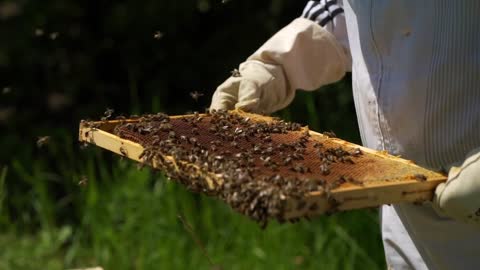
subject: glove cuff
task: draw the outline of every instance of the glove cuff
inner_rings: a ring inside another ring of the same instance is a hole
[[[260,90],[258,102],[259,102],[258,106],[259,112],[269,114],[284,108],[290,104],[294,98],[295,92],[292,88],[290,88],[284,72],[282,66],[278,65],[264,63],[257,60],[248,60],[241,64],[239,68],[240,74],[257,85],[259,90]],[[238,108],[242,108],[242,104],[239,104]]]

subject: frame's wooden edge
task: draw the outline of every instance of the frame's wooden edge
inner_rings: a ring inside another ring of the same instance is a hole
[[[305,216],[312,216],[322,214],[331,211],[341,211],[365,208],[376,207],[385,204],[403,203],[407,202],[414,203],[419,203],[432,200],[434,190],[437,185],[447,180],[444,178],[438,178],[438,179],[421,182],[395,184],[372,187],[366,192],[359,189],[349,189],[347,188],[335,190],[331,192],[330,198],[327,198],[326,193],[321,191],[312,193],[301,200],[292,200],[286,199],[286,210],[284,216],[285,220]]]
[[[110,133],[98,128],[93,128],[89,127],[81,126],[79,132],[79,140],[85,142],[91,143],[108,150],[136,161],[141,162],[140,156],[144,149],[140,144],[124,139],[118,137]]]
[[[94,144],[100,147],[138,162],[142,162],[140,156],[144,149],[140,144],[127,140],[121,138],[101,129],[81,126],[79,132],[79,140],[82,141]],[[217,185],[221,184],[222,179],[214,176],[210,172],[205,172],[195,164],[188,164],[181,161],[177,161],[171,156],[163,156],[164,158],[172,163],[174,167],[179,168],[178,164],[182,163],[183,165],[195,167],[197,170],[202,172],[203,177],[207,183],[208,187],[212,189]],[[159,163],[154,160],[151,165],[153,168],[160,169]]]
[[[119,119],[92,121],[81,120],[80,124],[80,128],[87,128],[90,126],[96,126],[96,128],[106,131],[114,130],[112,129],[119,124],[128,123],[135,123],[140,121],[142,117],[140,116],[135,118]],[[231,113],[237,114],[243,116],[248,117],[262,121],[272,121],[277,118],[246,112],[239,109],[228,111]],[[189,117],[197,115],[195,114],[186,114],[182,115],[174,115],[169,117],[173,119],[184,117]],[[205,113],[199,113],[198,116],[203,116],[208,115]]]

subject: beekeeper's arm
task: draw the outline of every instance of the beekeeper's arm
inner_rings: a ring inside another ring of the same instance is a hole
[[[212,98],[211,109],[230,109],[239,108],[247,111],[265,113],[271,113],[286,107],[293,100],[296,89],[315,90],[321,86],[340,80],[351,67],[351,59],[349,51],[344,16],[341,1],[329,0],[309,1],[303,12],[301,17],[295,20],[274,35],[239,67],[240,75],[230,77],[218,87]]]
[[[460,164],[456,164],[449,169],[448,179],[446,183],[441,184],[436,188],[434,200],[434,208],[442,214],[466,223],[472,224],[480,228],[480,147],[470,152],[464,162]]]

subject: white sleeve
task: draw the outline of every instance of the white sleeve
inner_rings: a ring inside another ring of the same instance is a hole
[[[347,71],[351,71],[351,60],[349,52],[346,46],[341,43],[347,42],[343,12],[336,11],[330,14],[327,20],[316,21],[326,14],[317,11],[316,4],[325,1],[309,1],[302,15],[303,18],[298,18],[278,32],[253,54],[247,60],[257,60],[266,63],[281,66],[288,84],[289,92],[293,92],[297,89],[310,90],[318,89],[320,86],[335,82],[341,79]],[[334,6],[324,6],[323,9],[328,9]],[[339,33],[343,31],[343,42]],[[338,31],[339,39],[335,38]],[[325,24],[322,27],[320,21]],[[316,18],[312,20],[309,18]]]

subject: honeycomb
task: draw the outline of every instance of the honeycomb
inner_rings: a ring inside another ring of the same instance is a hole
[[[191,190],[208,194],[219,198],[228,203],[234,209],[265,225],[269,218],[275,218],[282,222],[286,199],[301,199],[309,193],[323,190],[326,194],[338,188],[348,186],[361,186],[370,181],[385,180],[394,181],[396,176],[388,173],[394,164],[386,160],[379,160],[375,156],[365,154],[358,148],[339,143],[332,134],[324,135],[311,135],[307,127],[273,118],[258,116],[240,112],[213,111],[206,114],[199,114],[171,117],[164,114],[145,115],[132,122],[126,122],[115,127],[114,134],[120,137],[141,144],[144,149],[140,159],[146,164],[154,163],[170,177],[178,180]]]

